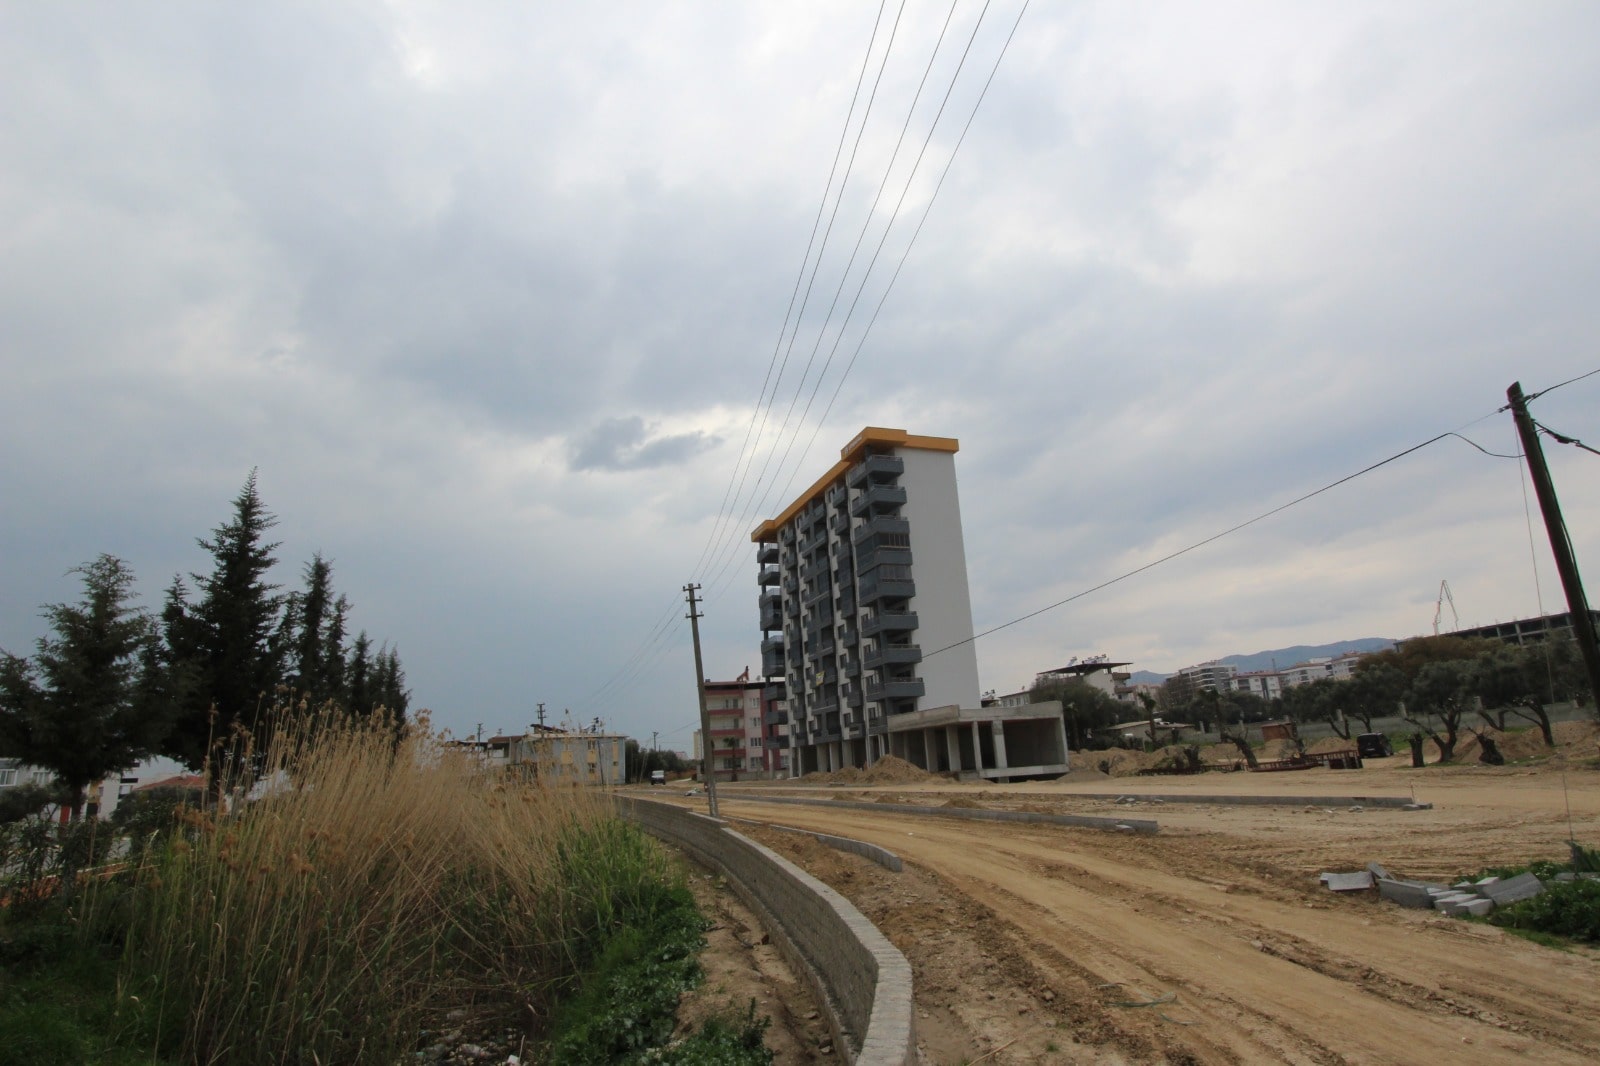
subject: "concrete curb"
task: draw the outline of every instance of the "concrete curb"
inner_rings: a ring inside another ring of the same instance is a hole
[[[871,1066],[914,1066],[917,1061],[911,969],[903,954],[844,897],[782,857],[736,832],[721,821],[667,803],[615,795],[618,810],[655,836],[683,849],[703,864],[723,873],[740,897],[755,911],[790,964],[808,982],[826,1017],[843,1061]]]
[[[898,855],[886,849],[860,840],[832,835],[796,827],[785,826],[739,818],[727,817],[723,820],[766,826],[778,830],[809,835],[829,847],[859,855],[895,873],[903,872],[903,864]]]
[[[1129,797],[1137,801],[1148,802],[1234,805],[1342,806],[1431,809],[1432,804],[1418,803],[1409,797],[1381,796],[1266,796],[1179,794],[1149,794],[1135,793],[1064,793],[1060,795],[1078,798],[1115,801]]]
[[[1158,832],[1158,823],[1153,820],[964,808],[790,797],[758,796],[740,791],[735,795],[723,794],[728,800],[863,810],[884,813],[905,813],[977,820],[1022,822],[1063,825],[1113,831],[1152,833]]]

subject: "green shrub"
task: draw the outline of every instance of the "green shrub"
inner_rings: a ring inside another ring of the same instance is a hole
[[[1547,883],[1544,894],[1504,907],[1489,915],[1492,924],[1522,931],[1535,931],[1585,943],[1600,944],[1600,882],[1586,879],[1572,881],[1555,881]]]
[[[681,994],[696,985],[702,976],[697,956],[704,944],[704,923],[687,888],[677,886],[657,891],[652,898],[635,901],[634,921],[610,936],[576,995],[563,1004],[557,1015],[549,1059],[564,1066],[592,1066],[637,1060],[640,1055],[667,1042],[673,1032],[677,1005]]]
[[[7,1061],[42,1066],[78,1066],[86,1061],[85,1039],[70,1011],[52,1003],[35,1002],[29,1003],[0,1005],[0,1048],[4,1048]]]
[[[770,1066],[774,1054],[764,1045],[764,1035],[770,1024],[770,1018],[756,1016],[756,1002],[752,998],[745,1014],[722,1018],[714,1017],[707,1020],[699,1032],[663,1050],[659,1054],[647,1057],[647,1061],[675,1066]]]

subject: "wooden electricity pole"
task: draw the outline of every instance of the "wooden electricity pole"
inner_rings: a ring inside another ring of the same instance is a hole
[[[1507,394],[1546,527],[1555,563],[1566,596],[1575,637],[1586,666],[1590,682],[1592,706],[1600,712],[1600,650],[1575,558],[1538,437],[1538,431],[1527,409],[1527,402],[1517,381],[1508,388]]]
[[[710,815],[715,818],[720,816],[714,778],[712,747],[700,640],[698,628],[697,592],[701,586],[692,583],[682,587],[688,599],[694,655],[695,671],[702,739],[702,774],[708,798]]]

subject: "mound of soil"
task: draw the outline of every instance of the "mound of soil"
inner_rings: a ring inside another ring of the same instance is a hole
[[[860,779],[863,783],[878,784],[900,784],[919,783],[938,780],[940,776],[924,770],[902,759],[891,755],[882,757],[860,774]]]
[[[1571,721],[1552,724],[1552,733],[1556,743],[1555,750],[1546,746],[1539,728],[1531,723],[1527,728],[1503,732],[1494,728],[1473,724],[1472,731],[1462,730],[1455,748],[1455,762],[1469,764],[1478,762],[1482,747],[1475,733],[1480,732],[1489,737],[1509,762],[1554,755],[1586,757],[1594,754],[1596,742],[1600,737],[1600,723],[1592,721]],[[1437,745],[1430,739],[1424,742],[1424,757],[1429,764],[1438,761],[1439,751]]]

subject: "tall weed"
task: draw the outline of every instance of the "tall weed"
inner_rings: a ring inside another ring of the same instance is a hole
[[[181,811],[181,831],[155,837],[140,868],[123,968],[124,1004],[129,1021],[156,1034],[162,1050],[196,1062],[264,1063],[392,1061],[414,1048],[420,1027],[439,1028],[447,1011],[463,1008],[513,1017],[535,1034],[543,1030],[558,998],[609,935],[672,880],[664,853],[614,816],[603,793],[489,778],[462,751],[427,732],[426,720],[400,734],[387,722],[323,712],[291,718],[262,753],[242,734],[219,761],[210,809]]]

